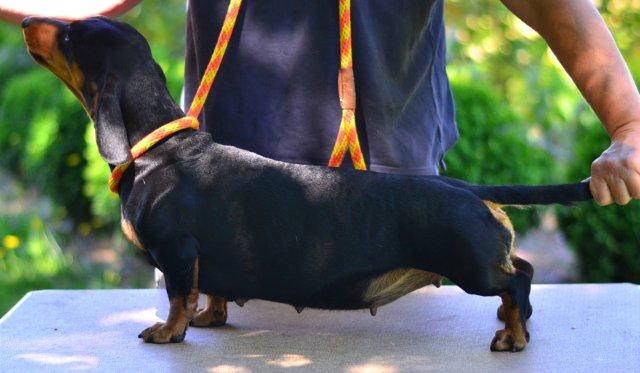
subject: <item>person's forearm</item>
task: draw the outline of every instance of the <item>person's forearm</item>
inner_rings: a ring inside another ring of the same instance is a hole
[[[20,23],[26,16],[36,16],[49,17],[67,20],[79,19],[97,15],[114,16],[124,13],[142,1],[140,0],[33,0],[0,0],[0,20],[16,23]]]
[[[640,123],[640,96],[629,71],[611,35],[598,11],[589,0],[502,0],[512,11],[541,35],[546,41],[602,122],[612,138],[629,123]]]

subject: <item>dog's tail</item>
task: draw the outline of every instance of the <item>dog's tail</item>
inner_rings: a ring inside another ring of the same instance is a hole
[[[441,177],[443,181],[450,185],[470,191],[482,199],[503,205],[537,205],[560,204],[568,205],[577,202],[591,200],[593,199],[588,182],[568,184],[537,186],[508,185],[502,186],[487,186],[470,184],[462,181],[445,177]]]

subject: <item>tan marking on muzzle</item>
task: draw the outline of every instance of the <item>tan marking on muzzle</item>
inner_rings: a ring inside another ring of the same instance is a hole
[[[68,87],[81,103],[87,112],[91,112],[81,92],[85,80],[84,75],[75,62],[69,63],[59,47],[58,40],[58,36],[60,29],[58,26],[44,22],[40,22],[31,25],[24,29],[24,35],[28,50],[34,60],[51,71]]]

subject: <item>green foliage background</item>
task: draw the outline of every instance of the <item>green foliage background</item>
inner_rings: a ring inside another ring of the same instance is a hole
[[[129,281],[108,268],[97,268],[87,264],[81,251],[66,250],[78,241],[105,240],[122,262],[131,261],[132,254],[118,234],[118,201],[105,188],[108,169],[97,153],[91,124],[71,93],[51,74],[33,63],[26,53],[19,26],[0,24],[0,185],[3,172],[19,183],[17,187],[0,186],[0,315],[27,290],[50,287],[100,287],[145,285],[149,276]],[[588,176],[591,161],[607,146],[607,137],[594,116],[543,41],[495,0],[446,0],[446,15],[448,28],[449,70],[456,99],[461,140],[447,156],[448,175],[486,184],[513,183],[537,184],[581,180]],[[637,203],[625,208],[613,207],[602,209],[588,203],[572,209],[561,209],[561,228],[580,257],[584,281],[640,281],[640,260],[638,230],[640,216]],[[150,41],[154,56],[165,71],[171,93],[177,99],[183,85],[185,0],[146,0],[123,18],[138,28]],[[636,0],[596,0],[636,78],[640,77],[640,3]],[[513,212],[517,229],[523,231],[537,224],[537,209]],[[24,200],[34,189],[46,196],[45,208],[30,205],[16,206],[15,201]],[[18,247],[8,248],[4,239],[10,236],[19,239]]]
[[[452,86],[457,108],[457,123],[461,136],[458,142],[449,152],[446,157],[447,168],[446,175],[476,183],[487,184],[527,184],[531,185],[549,183],[552,176],[553,158],[535,136],[537,126],[527,125],[513,110],[508,103],[503,100],[488,86],[462,79],[458,79],[453,82]],[[539,224],[538,215],[536,209],[512,210],[509,214],[516,228],[521,232]]]
[[[599,207],[595,204],[584,204],[571,209],[560,209],[560,216],[561,225],[570,242],[585,264],[581,269],[584,278],[594,282],[619,282],[628,281],[640,283],[640,219],[640,201],[633,201],[628,205],[623,207],[614,205],[605,207]],[[601,154],[597,150],[607,146],[610,140],[596,121],[589,121],[580,125],[580,142],[576,142],[575,153],[575,161],[570,165],[568,170],[570,177],[579,178],[583,173],[583,166]]]
[[[582,98],[542,39],[494,0],[463,1],[451,0],[447,2],[450,49],[449,73],[454,83],[462,80],[475,83],[478,87],[488,88],[498,100],[494,105],[510,107],[520,125],[521,141],[527,138],[552,157],[551,163],[543,158],[532,158],[528,150],[514,151],[510,145],[521,147],[508,136],[501,135],[491,140],[500,142],[505,158],[489,155],[466,169],[462,168],[457,176],[472,175],[475,180],[490,183],[492,176],[485,174],[482,179],[476,179],[476,170],[486,163],[496,166],[503,164],[506,158],[522,173],[531,173],[534,182],[576,182],[589,176],[591,162],[608,146],[609,140],[598,120]],[[623,281],[640,282],[640,212],[638,201],[624,207],[612,206],[601,209],[592,203],[584,203],[570,209],[559,208],[560,227],[580,259],[582,282],[616,282]],[[637,82],[640,81],[640,3],[632,0],[594,0],[611,30]],[[461,112],[466,110],[458,96],[457,103],[462,140],[448,156],[456,157],[458,152],[490,144],[490,140],[472,131],[464,131],[465,122],[474,116]],[[516,228],[521,230],[536,219],[532,219],[523,222],[516,214]],[[505,182],[514,181],[506,173],[500,172],[494,177]],[[520,180],[528,180],[516,170],[512,170]]]

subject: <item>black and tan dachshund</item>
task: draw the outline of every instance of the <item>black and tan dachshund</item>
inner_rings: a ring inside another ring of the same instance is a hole
[[[497,351],[520,351],[529,343],[526,322],[532,311],[529,298],[533,267],[515,255],[513,228],[501,205],[568,203],[592,198],[585,183],[551,186],[479,186],[443,177],[402,176],[286,163],[272,160],[244,150],[215,143],[208,133],[184,130],[155,146],[126,171],[119,188],[123,231],[132,242],[147,253],[152,263],[164,273],[170,305],[168,320],[144,330],[139,337],[150,343],[182,342],[188,325],[211,326],[225,323],[227,300],[262,299],[290,304],[300,310],[305,307],[328,309],[375,309],[421,287],[438,283],[444,276],[468,293],[503,298],[497,316],[505,322],[505,328],[496,332],[490,348]],[[29,18],[23,22],[26,43],[33,58],[60,78],[78,98],[94,122],[100,154],[111,167],[130,159],[130,147],[157,127],[185,115],[168,94],[162,69],[153,61],[146,39],[127,24],[100,17],[69,23],[49,19]],[[198,293],[208,294],[206,308],[197,311]]]

